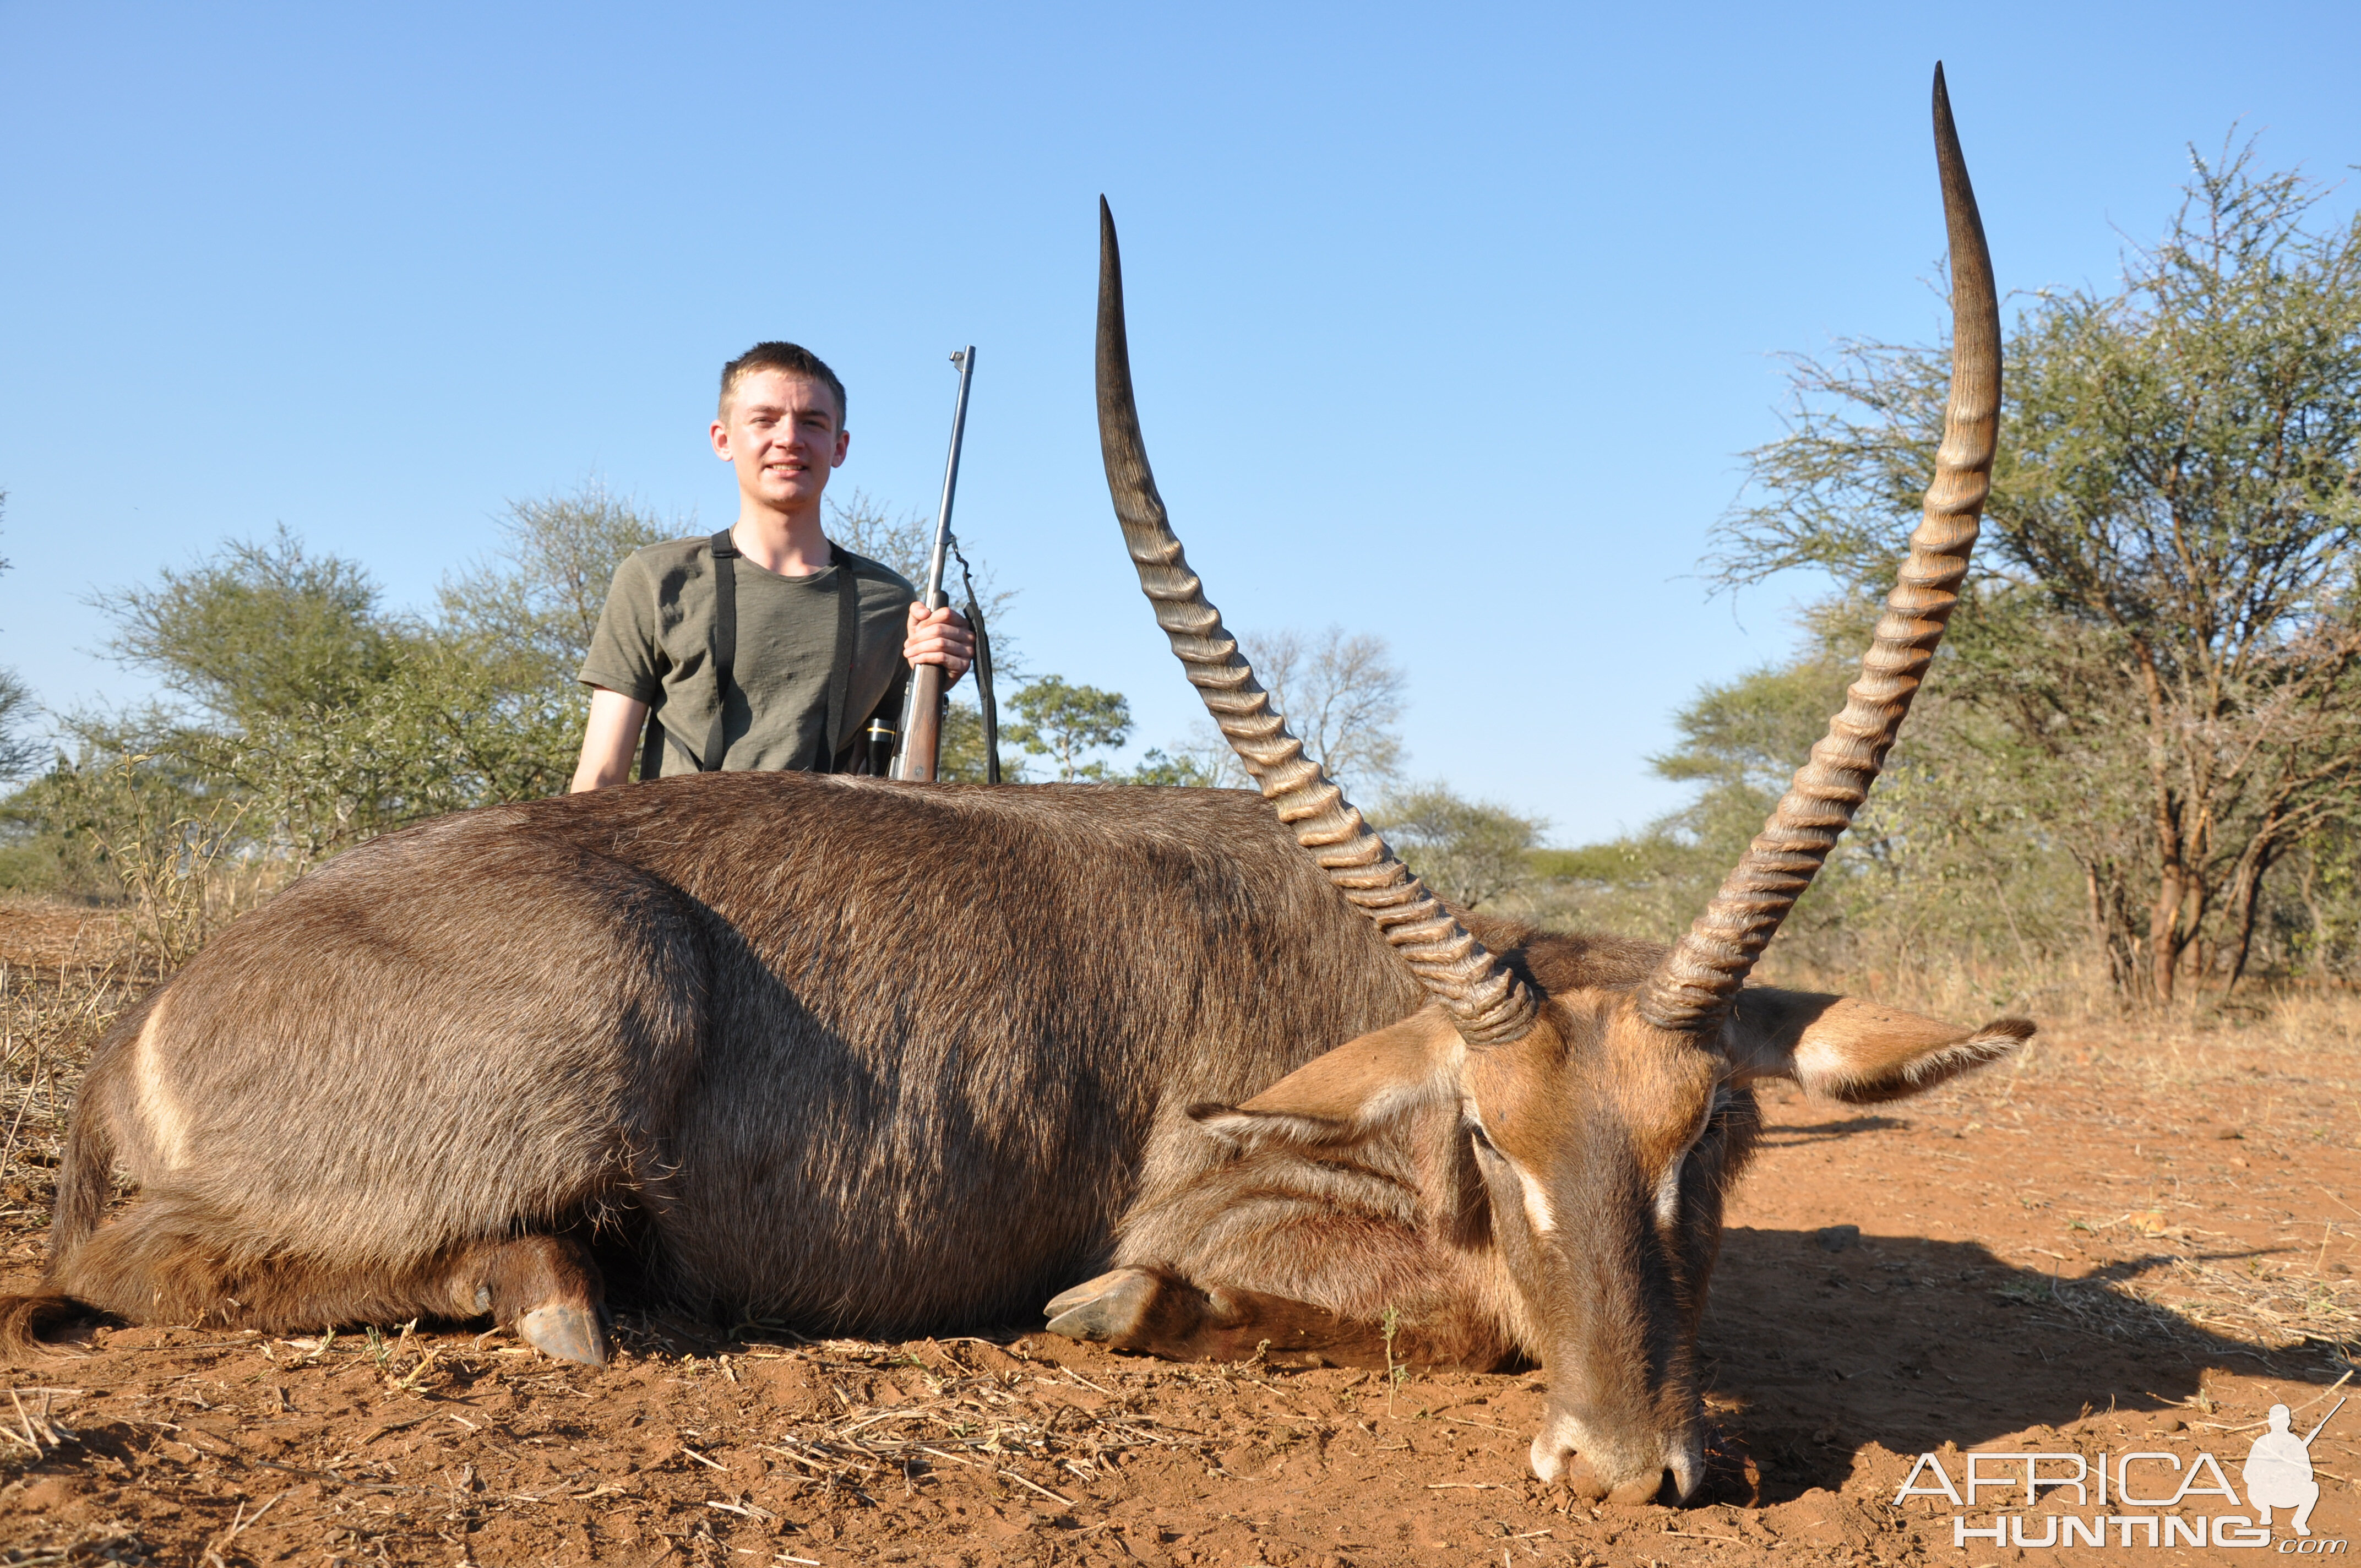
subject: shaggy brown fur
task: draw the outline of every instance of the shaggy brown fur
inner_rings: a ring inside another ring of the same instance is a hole
[[[99,1044],[77,1107],[57,1207],[49,1278],[56,1290],[129,1317],[234,1321],[274,1329],[467,1310],[453,1272],[467,1249],[519,1234],[596,1228],[637,1238],[652,1288],[680,1306],[884,1333],[1019,1318],[1104,1261],[1148,1145],[1197,1102],[1240,1100],[1335,1044],[1415,1010],[1418,989],[1249,795],[1188,790],[912,787],[800,774],[703,776],[461,814],[371,842],[336,860],[232,927]],[[141,1189],[126,1216],[98,1227],[111,1166],[119,1160]]]

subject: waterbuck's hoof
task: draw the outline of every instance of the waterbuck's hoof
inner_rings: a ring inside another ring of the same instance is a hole
[[[1120,1268],[1102,1275],[1059,1295],[1044,1307],[1049,1332],[1083,1341],[1126,1343],[1139,1335],[1160,1292],[1161,1282],[1156,1275],[1137,1268]]]
[[[547,1305],[526,1311],[517,1322],[517,1332],[531,1344],[554,1358],[591,1365],[603,1365],[609,1360],[607,1336],[597,1308],[575,1305]]]

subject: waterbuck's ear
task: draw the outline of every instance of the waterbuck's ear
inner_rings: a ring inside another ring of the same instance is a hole
[[[1217,1102],[1191,1104],[1186,1114],[1207,1133],[1246,1151],[1269,1146],[1306,1147],[1331,1146],[1351,1141],[1359,1135],[1357,1126],[1350,1121],[1266,1111],[1255,1111]]]
[[[1845,1102],[1872,1102],[1911,1095],[2008,1054],[2033,1036],[2036,1025],[2028,1020],[2004,1017],[1972,1031],[1877,1003],[1838,996],[1751,987],[1741,992],[1730,1027],[1741,1080],[1759,1077],[1790,1078],[1813,1094]]]
[[[1303,1066],[1241,1105],[1202,1103],[1191,1106],[1187,1114],[1211,1134],[1246,1147],[1269,1145],[1325,1146],[1349,1141],[1377,1123],[1430,1100],[1438,1091],[1456,1092],[1451,1071],[1463,1047],[1455,1030],[1439,1007],[1431,1006],[1401,1023],[1354,1039]]]

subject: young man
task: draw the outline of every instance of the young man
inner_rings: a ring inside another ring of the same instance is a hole
[[[944,665],[947,687],[965,672],[974,650],[965,620],[947,609],[924,612],[912,585],[883,565],[836,547],[822,534],[821,500],[829,477],[848,454],[844,387],[824,362],[796,344],[765,342],[724,367],[719,411],[709,432],[714,453],[735,468],[741,506],[728,538],[737,555],[718,563],[712,539],[675,540],[634,553],[617,570],[580,681],[592,688],[590,715],[572,790],[578,792],[627,782],[635,756],[642,757],[642,778],[697,771],[771,769],[851,770],[867,721],[917,663]],[[716,678],[717,623],[723,583],[731,588],[735,646],[725,681]]]

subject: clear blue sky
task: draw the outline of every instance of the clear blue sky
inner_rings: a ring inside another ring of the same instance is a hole
[[[1146,433],[1180,532],[1235,627],[1380,630],[1410,673],[1412,769],[1550,818],[1561,843],[1633,827],[1679,798],[1644,762],[1697,685],[1778,655],[1805,582],[1712,601],[1691,574],[1738,482],[1734,455],[1775,434],[1783,349],[1817,349],[1839,334],[1923,339],[1940,326],[1927,284],[1943,243],[1927,125],[1929,69],[1945,59],[2004,290],[2107,281],[2123,241],[2165,221],[2192,140],[2211,149],[2242,116],[2269,161],[2337,179],[2361,157],[2361,7],[2345,5],[1935,7],[604,6],[0,5],[0,653],[55,707],[137,696],[143,683],[97,656],[105,626],[88,597],[280,523],[370,568],[396,604],[426,605],[440,576],[484,548],[502,503],[598,477],[706,531],[730,519],[735,492],[703,440],[717,366],[757,338],[787,335],[820,351],[850,383],[853,455],[837,481],[906,508],[932,506],[960,342],[982,348],[961,505],[961,534],[1021,596],[1010,620],[1035,668],[1128,693],[1148,744],[1184,735],[1194,702],[1133,587],[1104,496],[1090,396],[1097,194],[1122,224]]]

